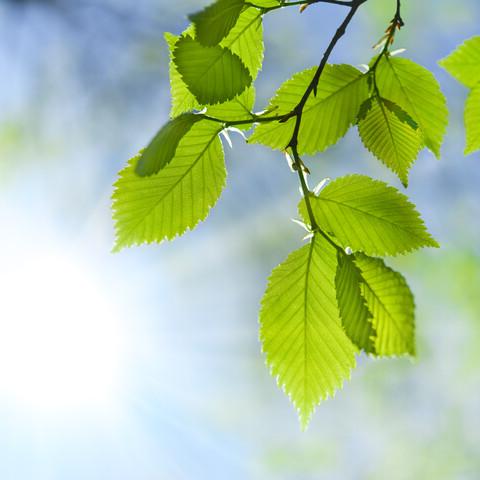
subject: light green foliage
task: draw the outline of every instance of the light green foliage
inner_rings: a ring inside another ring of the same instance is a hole
[[[410,123],[399,118],[398,110],[393,109],[390,103],[386,102],[383,98],[375,96],[371,101],[368,109],[363,118],[359,119],[358,129],[361,139],[366,148],[394,172],[398,175],[404,186],[408,186],[408,172],[417,157],[422,145],[422,137],[419,129],[414,129]]]
[[[425,145],[438,157],[440,156],[440,149],[448,122],[448,111],[445,99],[435,78],[431,72],[408,59],[388,56],[383,56],[379,63],[376,72],[376,81],[381,96],[395,103],[411,116],[418,125]]]
[[[317,223],[323,230],[332,234],[342,247],[349,247],[356,252],[360,251],[370,255],[394,255],[406,253],[422,247],[438,247],[437,242],[430,236],[421,217],[405,196],[392,187],[363,175],[350,175],[334,180],[323,189],[318,196],[310,195],[310,200]],[[301,216],[308,222],[308,217],[305,205],[305,200],[301,200],[299,208]]]
[[[471,89],[468,96],[465,106],[465,112],[464,116],[466,133],[466,141],[465,156],[480,150],[480,36],[475,36],[466,41],[448,56],[439,62],[442,67],[446,69],[449,73],[465,86]]]
[[[170,116],[173,118],[190,111],[202,108],[183,80],[173,60],[173,53],[176,44],[180,37],[169,33],[165,33],[165,39],[169,48],[170,56],[169,72],[170,80],[171,99],[172,101]],[[188,31],[184,32],[184,36],[191,35],[191,27]]]
[[[362,350],[368,353],[375,353],[374,340],[376,333],[372,323],[372,317],[362,293],[360,284],[363,282],[360,271],[353,260],[353,256],[338,254],[338,266],[335,279],[337,300],[341,319],[346,332],[353,343]]]
[[[245,5],[244,0],[218,0],[200,12],[189,16],[189,18],[195,26],[196,37],[201,44],[208,46],[213,46],[218,44],[232,29],[235,25]]]
[[[365,146],[407,185],[409,171],[422,147],[428,147],[438,158],[447,123],[447,107],[437,82],[429,71],[407,59],[392,57],[388,49],[400,24],[399,11],[387,30],[383,51],[370,62],[370,70],[364,73],[349,65],[328,65],[329,47],[319,67],[303,70],[282,84],[263,113],[254,113],[256,79],[263,62],[263,16],[273,10],[310,4],[275,0],[219,0],[189,18],[194,22],[180,35],[165,34],[170,54],[171,117],[142,153],[130,160],[114,186],[113,201],[117,251],[127,246],[173,239],[204,220],[220,195],[227,179],[220,133],[233,128],[248,130],[256,126],[248,141],[286,151],[300,181],[303,197],[298,208],[310,240],[273,271],[262,304],[260,315],[260,337],[268,366],[297,409],[302,427],[306,427],[316,406],[339,389],[355,367],[355,353],[365,352],[372,356],[415,355],[414,298],[404,278],[373,256],[399,255],[424,247],[438,247],[413,204],[395,188],[362,175],[347,175],[311,192],[305,179],[308,169],[300,156],[322,152],[337,142],[355,124]],[[464,116],[467,127],[467,153],[480,148],[480,41],[478,36],[465,44],[442,64],[472,89]],[[353,1],[347,23],[359,6]],[[336,32],[342,34],[346,23]]]
[[[467,40],[448,56],[439,62],[442,67],[461,83],[467,87],[472,88],[476,86],[480,81],[480,36],[475,36]]]
[[[467,142],[465,152],[466,155],[470,154],[480,149],[480,83],[471,90],[466,101],[465,108],[465,122]]]
[[[252,111],[255,101],[255,90],[252,85],[241,94],[230,101],[225,103],[211,106],[207,108],[206,114],[211,117],[218,118],[227,121],[234,121],[238,119],[249,119],[252,115]],[[238,128],[250,129],[251,124],[238,125]]]
[[[309,97],[305,106],[300,129],[298,149],[300,154],[312,154],[323,151],[338,141],[356,120],[361,105],[368,98],[368,91],[366,77],[359,71],[350,65],[328,65],[325,69],[318,86],[317,95]],[[298,104],[315,73],[316,67],[296,74],[281,86],[267,108],[279,116],[289,113]],[[293,132],[296,118],[292,118],[286,122],[282,123],[278,122],[259,125],[250,139],[250,143],[261,143],[275,149],[284,149]]]
[[[355,366],[354,347],[344,332],[340,321],[335,290],[335,277],[337,265],[337,254],[335,249],[319,235],[315,235],[309,244],[292,253],[287,260],[273,271],[263,300],[260,315],[260,336],[267,361],[273,375],[288,395],[299,413],[301,424],[305,428],[318,402],[333,394],[350,376],[351,369]]]
[[[203,105],[197,100],[184,81],[173,60],[173,52],[180,37],[166,33],[165,37],[170,51],[170,80],[172,101],[171,116],[174,117],[194,109],[200,110],[204,107],[208,107],[208,115],[218,116],[220,112],[226,112],[224,118],[229,120],[228,114],[236,110],[243,105],[251,112],[254,105],[255,93],[252,85],[232,100],[212,106]],[[257,9],[247,7],[241,14],[236,24],[227,36],[219,45],[230,50],[240,58],[249,71],[252,78],[256,78],[263,59],[263,36],[261,15]],[[195,39],[195,30],[189,26],[182,35]]]
[[[143,177],[157,173],[169,163],[172,159],[179,143],[186,134],[197,121],[201,120],[201,116],[190,113],[185,113],[167,123],[163,126],[143,152],[142,152],[136,166],[136,173]]]
[[[219,45],[230,50],[240,58],[250,73],[251,77],[255,80],[262,66],[264,50],[263,39],[263,28],[261,11],[254,8],[248,8],[243,11],[234,27],[227,36]]]
[[[232,99],[241,93],[253,82],[248,70],[239,57],[226,48],[220,46],[206,47],[190,37],[186,36],[179,39],[176,44],[173,54],[173,60],[183,80],[200,104],[212,104],[221,103]]]
[[[372,315],[372,322],[376,332],[375,341],[375,351],[378,356],[404,355],[403,354],[415,355],[414,322],[414,303],[413,296],[404,278],[398,273],[387,267],[381,259],[368,257],[358,253],[354,261],[360,270],[362,280],[360,286],[362,294]]]
[[[113,209],[117,238],[115,250],[136,244],[159,242],[165,239],[171,239],[194,227],[198,222],[205,219],[211,207],[216,203],[225,184],[226,174],[221,143],[218,137],[219,129],[217,124],[206,120],[195,124],[179,143],[173,158],[158,174],[150,177],[140,177],[135,172],[138,157],[133,158],[122,172],[116,183],[113,198]]]
[[[276,7],[277,6],[281,4],[280,0],[253,0],[249,3],[251,3],[259,7],[266,8]]]

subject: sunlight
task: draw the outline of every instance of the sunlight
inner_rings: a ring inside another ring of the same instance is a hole
[[[94,275],[73,259],[56,254],[49,255],[41,254],[32,259],[24,259],[21,265],[3,268],[0,274],[0,290],[2,299],[0,303],[0,395],[4,400],[13,402],[16,407],[27,408],[34,411],[55,412],[91,408],[108,407],[118,390],[122,344],[121,331],[113,305],[97,283]]]

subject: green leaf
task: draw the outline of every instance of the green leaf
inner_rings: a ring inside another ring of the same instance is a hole
[[[180,142],[170,163],[156,175],[149,177],[139,177],[135,172],[139,156],[133,158],[119,176],[113,195],[113,215],[116,225],[116,250],[136,244],[159,242],[165,239],[171,239],[195,227],[198,222],[205,219],[211,207],[216,203],[225,184],[226,174],[221,143],[218,137],[219,125],[206,120],[195,124]]]
[[[412,118],[418,126],[422,134],[425,145],[439,158],[441,147],[448,122],[448,111],[445,98],[436,79],[430,71],[408,59],[398,57],[384,56],[379,63],[376,72],[376,80],[381,96],[388,99],[396,104]]]
[[[338,266],[335,280],[337,300],[341,319],[346,332],[351,341],[359,348],[368,353],[375,353],[374,342],[375,330],[371,322],[371,315],[362,294],[360,285],[363,280],[360,271],[353,261],[353,256],[338,254]]]
[[[375,344],[375,351],[378,356],[404,355],[403,354],[415,355],[414,312],[415,308],[413,296],[403,276],[389,268],[381,259],[368,257],[358,253],[355,257],[355,262],[360,270],[363,281],[360,285],[363,296],[372,315],[372,322],[376,331]]]
[[[245,0],[218,0],[203,10],[188,17],[195,24],[196,37],[200,43],[206,46],[212,46],[216,45],[224,38],[225,38],[235,25],[245,5]]]
[[[252,85],[243,92],[232,100],[220,104],[208,106],[206,113],[209,116],[220,118],[224,120],[236,120],[250,117],[254,107],[255,101],[255,90]],[[201,110],[202,106],[197,101],[184,82],[173,61],[170,61],[170,76],[172,103],[171,116],[175,117],[187,112],[194,110]],[[180,37],[167,33],[165,36],[171,53],[173,52],[176,43]],[[248,124],[246,128],[251,128]]]
[[[355,123],[361,106],[368,97],[368,88],[366,76],[352,66],[346,65],[327,65],[318,84],[317,96],[310,95],[303,110],[302,121],[300,128],[298,150],[300,154],[313,154],[323,151],[343,137],[353,123]],[[287,114],[295,108],[303,96],[317,69],[313,68],[296,74],[281,86],[267,108],[277,115]],[[296,118],[292,118],[285,122],[266,123],[258,125],[254,133],[249,139],[249,143],[260,143],[275,149],[284,150],[293,133]]]
[[[342,386],[344,380],[349,378],[351,369],[355,366],[355,349],[345,333],[340,322],[335,292],[335,276],[337,264],[336,250],[322,237],[315,235],[309,244],[292,253],[287,260],[273,271],[262,304],[260,315],[260,335],[267,362],[273,375],[289,397],[298,411],[302,427],[306,427],[317,404],[329,396]]]
[[[158,173],[163,168],[172,160],[179,143],[197,121],[201,120],[202,116],[189,113],[185,113],[165,124],[142,153],[141,153],[135,170],[138,175],[142,176],[146,176]]]
[[[275,7],[279,6],[281,2],[278,0],[255,0],[255,1],[250,2],[256,6],[263,8],[268,8]]]
[[[448,56],[440,61],[439,64],[461,83],[470,88],[474,87],[480,80],[480,36],[475,36],[467,40]]]
[[[219,45],[230,50],[240,58],[250,73],[252,80],[256,78],[262,66],[264,51],[262,14],[259,10],[252,8],[247,8],[241,14],[235,26],[224,40]]]
[[[165,33],[165,39],[168,45],[170,54],[169,74],[170,78],[170,84],[172,103],[170,115],[173,119],[185,112],[189,112],[196,109],[201,111],[202,107],[198,102],[193,94],[189,90],[178,70],[173,60],[173,53],[177,42],[179,41],[180,37],[169,33]],[[186,31],[183,35],[191,35],[191,29]]]
[[[411,166],[415,161],[422,146],[422,137],[419,130],[415,130],[407,123],[399,119],[398,113],[394,113],[391,107],[391,103],[385,103],[383,98],[375,96],[371,102],[371,107],[365,115],[358,123],[359,134],[364,145],[370,152],[394,172],[398,175],[404,186],[408,186],[408,173]]]
[[[258,10],[249,8],[242,12],[237,23],[220,45],[229,49],[240,57],[245,65],[249,70],[252,78],[256,78],[263,60],[263,40],[262,17]],[[171,117],[176,117],[182,113],[191,111],[195,109],[200,110],[206,105],[201,105],[189,90],[173,61],[173,52],[180,37],[167,33],[165,37],[170,51],[170,78],[172,102]],[[230,102],[233,102],[233,108],[236,108],[237,98],[240,103],[249,105],[249,111],[253,109],[253,101],[250,106],[246,98],[255,100],[247,89],[239,96],[230,101],[220,104],[227,109],[231,108]],[[195,29],[191,26],[184,31],[183,36],[195,38]],[[208,108],[207,114],[215,116]]]
[[[414,130],[418,130],[418,125],[414,119],[406,112],[403,110],[396,104],[384,98],[383,97],[382,101],[386,108],[395,115],[396,115],[399,120],[404,123],[410,126]]]
[[[180,38],[176,44],[173,54],[173,60],[183,80],[200,104],[212,104],[221,103],[232,99],[246,89],[253,82],[248,70],[239,57],[227,49],[218,45],[213,47],[205,47],[188,36]]]
[[[480,82],[470,92],[466,101],[464,119],[465,117],[465,123],[467,142],[465,152],[466,155],[470,154],[480,149]]]
[[[237,128],[242,129],[250,129],[253,122],[252,113],[255,101],[255,90],[252,85],[241,94],[230,101],[225,103],[211,106],[207,108],[206,114],[211,117],[218,118],[227,121],[232,121],[252,118],[252,122],[244,125],[237,125]]]
[[[319,196],[309,196],[316,221],[323,230],[333,235],[344,248],[349,247],[354,251],[360,251],[370,255],[395,255],[405,253],[423,247],[438,247],[437,242],[430,236],[421,217],[407,197],[392,187],[383,182],[375,180],[363,175],[348,175],[334,180],[321,191]],[[306,222],[308,218],[304,199],[299,206],[300,214]]]

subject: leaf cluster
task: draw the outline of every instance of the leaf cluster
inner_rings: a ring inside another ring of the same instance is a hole
[[[263,15],[298,3],[303,7],[315,2],[289,2],[277,0],[219,0],[189,17],[192,23],[181,35],[165,34],[170,53],[171,117],[142,152],[130,160],[115,185],[113,209],[117,235],[115,250],[128,246],[174,239],[204,220],[220,196],[227,179],[221,135],[230,143],[229,132],[249,133],[248,142],[261,144],[286,153],[299,177],[303,193],[298,209],[301,222],[308,231],[307,244],[295,251],[272,272],[260,311],[260,337],[268,366],[297,409],[304,428],[318,403],[334,393],[349,376],[359,352],[380,356],[415,355],[414,298],[403,276],[386,265],[383,257],[409,253],[423,247],[438,247],[413,204],[399,190],[364,175],[346,175],[310,192],[305,179],[307,170],[300,156],[321,153],[339,141],[351,127],[356,127],[364,146],[407,186],[409,172],[423,147],[439,157],[448,117],[446,101],[435,78],[428,70],[410,60],[393,55],[389,49],[397,29],[404,25],[398,12],[388,28],[380,51],[363,71],[348,64],[328,65],[328,55],[339,38],[335,38],[319,66],[298,72],[282,84],[262,112],[255,112],[255,82],[263,62]],[[334,2],[351,8],[346,26],[364,0]]]

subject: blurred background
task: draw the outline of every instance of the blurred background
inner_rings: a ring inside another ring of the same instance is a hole
[[[109,201],[117,171],[142,147],[166,120],[169,112],[168,55],[162,32],[180,33],[186,25],[186,16],[209,2],[201,0],[0,0],[0,480],[313,479],[480,479],[480,154],[463,157],[464,135],[461,112],[467,92],[435,64],[467,37],[479,33],[480,7],[478,0],[404,0],[405,29],[397,36],[396,48],[405,47],[409,57],[433,70],[448,97],[451,117],[441,162],[425,151],[413,169],[408,192],[443,248],[389,261],[406,275],[416,295],[418,358],[376,361],[362,356],[352,378],[336,396],[319,407],[307,433],[301,433],[294,409],[266,370],[258,341],[257,312],[270,270],[301,244],[303,232],[289,220],[297,215],[298,187],[282,156],[260,146],[246,146],[239,136],[227,154],[229,184],[207,222],[174,242],[110,253],[114,241]],[[315,65],[346,10],[321,4],[300,15],[295,7],[269,14],[265,22],[265,68],[258,82],[258,109],[262,109],[278,85],[294,72]],[[368,0],[332,57],[334,63],[366,64],[395,9],[394,0]],[[344,140],[321,156],[307,160],[313,182],[347,173],[364,173],[401,187],[398,181],[365,151],[353,129]]]

